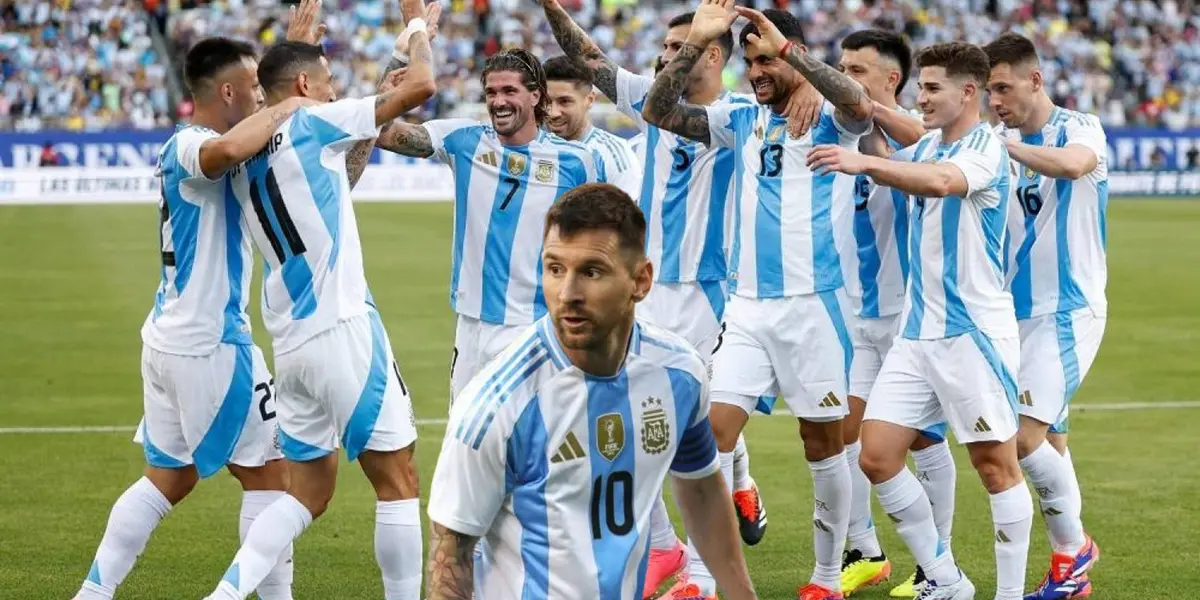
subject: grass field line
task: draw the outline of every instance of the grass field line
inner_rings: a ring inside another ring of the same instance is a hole
[[[1200,408],[1200,401],[1168,401],[1166,402],[1135,402],[1094,404],[1090,403],[1081,403],[1072,405],[1071,409],[1081,412],[1186,409]],[[11,434],[73,434],[96,433],[134,433],[136,425],[114,425],[110,426],[55,426],[33,427],[0,427],[0,435]],[[448,422],[444,417],[434,419],[416,419],[417,426],[443,426]],[[787,410],[774,411],[771,416],[791,416]],[[766,416],[756,412],[754,416]]]

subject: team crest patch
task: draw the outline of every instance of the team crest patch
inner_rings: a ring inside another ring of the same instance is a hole
[[[1027,179],[1034,179],[1036,175],[1035,171],[1031,168],[1030,167],[1026,167],[1025,171],[1025,175]]]
[[[509,154],[506,166],[509,173],[514,176],[519,176],[525,172],[527,165],[527,161],[525,156],[518,154]]]
[[[662,407],[662,399],[651,397],[642,402],[643,409],[641,435],[642,449],[649,454],[660,454],[668,448],[670,431],[666,412]]]
[[[596,438],[597,450],[603,457],[611,462],[621,453],[625,444],[625,430],[622,415],[618,413],[609,413],[599,417],[596,422]]]
[[[757,139],[762,140],[764,136],[764,132],[763,127],[760,125],[754,129],[754,134]]]
[[[773,143],[778,143],[783,139],[786,128],[784,125],[775,125],[770,128],[767,133],[767,141]]]
[[[535,177],[539,182],[548,183],[552,181],[554,177],[554,164],[549,161],[538,161],[535,174]]]

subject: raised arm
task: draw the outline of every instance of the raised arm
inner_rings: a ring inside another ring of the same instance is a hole
[[[394,121],[387,126],[376,140],[376,144],[379,148],[410,157],[425,158],[433,156],[435,152],[431,136],[425,127],[401,121]]]
[[[874,103],[859,84],[843,73],[812,56],[802,46],[789,42],[778,29],[763,13],[744,7],[736,7],[737,13],[746,18],[758,29],[758,34],[750,34],[747,39],[748,43],[755,44],[768,56],[779,56],[804,76],[837,110],[839,119],[842,123],[863,122],[871,119],[875,108]]]
[[[1010,157],[1025,166],[1047,177],[1074,180],[1082,178],[1097,168],[1099,160],[1095,152],[1084,145],[1068,143],[1065,147],[1059,148],[1030,145],[1014,140],[1008,140],[1006,144]]]
[[[431,522],[426,584],[428,600],[471,600],[474,591],[473,570],[473,551],[479,538],[454,531],[436,522]]]
[[[699,479],[689,479],[676,476],[672,478],[674,495],[678,503],[685,526],[701,558],[708,567],[724,597],[730,600],[754,600],[756,595],[744,560],[732,498],[720,471]]]
[[[552,29],[553,34],[565,55],[582,61],[592,71],[595,86],[613,102],[617,102],[617,73],[620,67],[610,60],[579,25],[575,22],[557,0],[539,0]]]
[[[307,98],[291,97],[271,107],[262,110],[240,122],[223,135],[205,141],[199,148],[199,166],[204,176],[209,179],[217,179],[234,166],[251,158],[266,145],[279,126],[301,107],[316,104]]]
[[[893,109],[888,108],[875,102],[875,109],[873,117],[874,121],[889,137],[897,142],[902,147],[907,147],[916,143],[926,132],[920,119]]]

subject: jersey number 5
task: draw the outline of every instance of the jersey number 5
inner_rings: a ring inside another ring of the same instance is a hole
[[[596,477],[593,482],[590,511],[590,517],[593,539],[602,539],[606,530],[614,535],[621,536],[628,534],[633,529],[633,477],[628,471],[616,471],[608,474],[607,481],[604,476]],[[618,500],[621,505],[621,516],[618,522],[617,507]],[[602,511],[605,514],[603,520],[601,515]]]
[[[284,263],[291,256],[303,254],[306,248],[283,200],[277,180],[272,168],[266,170],[265,181],[251,178],[249,187],[253,208],[266,237],[280,264]],[[270,207],[278,223],[278,232],[272,223],[264,204],[260,187],[265,188]],[[287,250],[283,246],[282,241],[287,241]]]

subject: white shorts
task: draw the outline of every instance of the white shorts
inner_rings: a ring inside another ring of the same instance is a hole
[[[1015,367],[1020,363],[1020,347],[1018,338],[991,339],[978,330],[952,338],[929,340],[897,339],[886,358],[866,409],[864,420],[881,420],[921,431],[936,430],[941,422],[948,421],[959,443],[1009,440],[1017,432]]]
[[[725,282],[696,282],[681,283],[654,283],[647,298],[636,305],[638,318],[681,336],[695,348],[706,362],[710,361],[722,331],[727,292]]]
[[[1021,366],[1018,381],[1020,392],[1018,399],[1018,413],[1056,427],[1055,432],[1065,432],[1070,400],[1089,370],[1098,352],[1106,324],[1106,317],[1096,315],[1089,307],[1076,310],[1042,315],[1018,322],[1021,345]]]
[[[849,302],[843,290],[775,299],[749,299],[733,295],[727,307],[726,328],[721,345],[713,358],[712,392],[723,392],[724,399],[714,394],[714,401],[729,401],[727,394],[736,395],[741,408],[748,413],[761,405],[759,398],[783,396],[793,414],[802,419],[821,422],[838,420],[848,415],[847,394],[847,377],[853,352],[847,321]]]
[[[483,369],[524,331],[531,325],[504,325],[489,323],[470,317],[459,315],[457,321],[454,346],[451,364],[451,403],[460,391],[464,389],[473,377]]]
[[[165,353],[143,344],[142,363],[144,417],[133,439],[143,446],[147,464],[159,468],[180,468],[194,464],[201,477],[209,477],[230,463],[246,467],[260,467],[268,461],[281,458],[271,377],[260,349],[252,345],[220,344],[210,355],[190,356]]]
[[[854,349],[849,378],[849,395],[866,401],[882,367],[883,362],[899,332],[900,314],[877,318],[863,318],[856,316],[850,318],[850,330]]]
[[[316,460],[344,447],[349,460],[355,460],[363,450],[393,451],[409,447],[416,439],[416,424],[411,399],[394,359],[388,338],[378,313],[373,310],[368,313],[346,319],[306,341],[294,349],[276,357],[278,409],[282,452],[290,460],[300,462]]]

